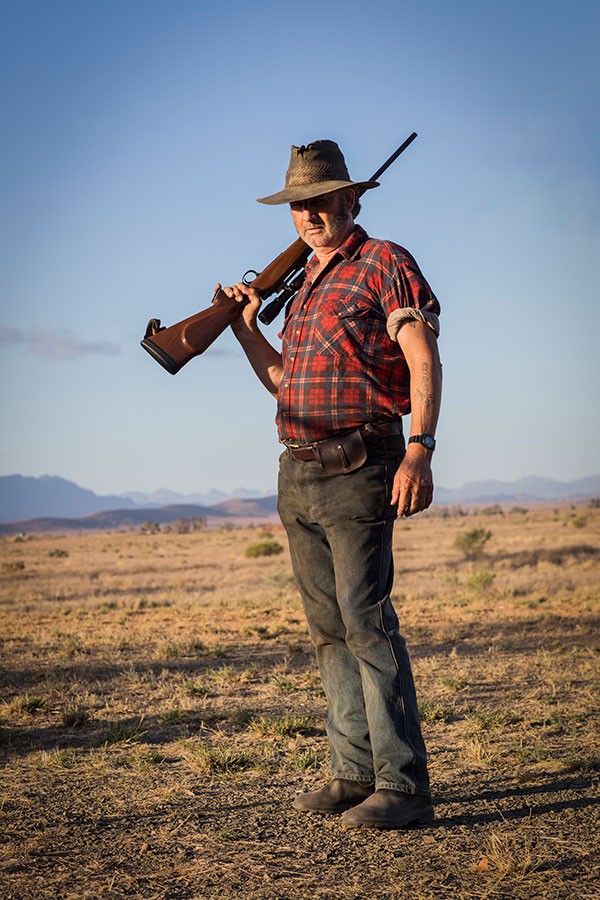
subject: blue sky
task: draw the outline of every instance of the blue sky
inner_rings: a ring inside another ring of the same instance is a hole
[[[308,3],[293,5],[141,0],[0,0],[2,210],[0,214],[0,352],[3,434],[0,474],[60,475],[101,493],[169,488],[187,493],[242,486],[270,490],[276,483],[277,444],[273,401],[255,380],[233,337],[226,333],[209,351],[172,378],[138,347],[148,318],[156,315],[169,325],[210,304],[214,283],[236,281],[247,268],[261,269],[295,237],[287,209],[259,206],[254,199],[281,188],[291,145],[327,137],[341,143],[353,178],[367,178],[412,130],[420,133],[416,142],[364,199],[360,222],[374,236],[396,240],[413,252],[441,302],[445,395],[435,460],[436,481],[450,488],[478,478],[538,475],[566,480],[600,472],[598,297],[600,148],[598,46],[600,6],[591,2],[439,2]]]

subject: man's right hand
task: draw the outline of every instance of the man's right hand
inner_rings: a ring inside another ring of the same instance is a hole
[[[235,285],[222,288],[220,284],[216,284],[216,291],[221,290],[229,297],[235,300],[241,304],[246,304],[243,308],[241,316],[232,323],[231,327],[235,334],[239,338],[249,331],[255,333],[258,329],[256,323],[257,315],[262,302],[258,291],[250,286],[241,282]]]

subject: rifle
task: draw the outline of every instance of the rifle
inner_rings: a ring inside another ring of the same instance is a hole
[[[149,320],[141,346],[162,366],[171,374],[175,374],[194,357],[203,353],[240,314],[244,304],[227,296],[223,290],[218,290],[214,295],[211,306],[169,327],[161,326],[160,319],[153,318]],[[273,321],[285,305],[296,295],[304,279],[304,267],[313,250],[299,238],[258,274],[248,269],[243,278],[245,284],[251,283],[264,300],[273,295],[278,295],[257,315],[260,321],[267,325]],[[369,180],[376,181],[409,145],[418,136],[414,131],[373,175]],[[250,283],[246,280],[249,274],[257,275]]]

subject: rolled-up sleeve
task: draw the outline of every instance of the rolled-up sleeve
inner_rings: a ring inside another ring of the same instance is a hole
[[[437,339],[440,332],[439,316],[436,314],[427,310],[419,309],[412,307],[404,307],[393,311],[387,318],[386,323],[387,332],[390,338],[395,341],[401,327],[409,320],[420,321],[427,325],[434,333]]]

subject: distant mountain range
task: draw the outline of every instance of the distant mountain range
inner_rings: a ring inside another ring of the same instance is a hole
[[[434,503],[438,505],[459,504],[531,503],[555,501],[579,501],[600,496],[600,476],[591,476],[568,482],[563,482],[535,476],[529,476],[510,482],[495,480],[486,480],[468,483],[459,488],[449,489],[442,487],[435,487]]]
[[[14,475],[0,477],[0,524],[0,534],[18,531],[48,531],[68,528],[83,529],[124,528],[138,526],[149,520],[160,523],[171,523],[184,518],[202,518],[212,523],[234,519],[240,521],[276,520],[276,499],[273,494],[240,488],[230,494],[214,490],[205,494],[183,495],[163,488],[151,494],[133,493],[100,496],[60,477],[44,476],[39,478]],[[492,480],[473,482],[456,489],[436,488],[434,501],[436,505],[536,504],[551,502],[581,502],[600,495],[600,476],[593,476],[569,482],[562,482],[533,476],[510,482]]]
[[[40,517],[63,518],[76,518],[107,511],[124,510],[140,511],[168,506],[191,505],[209,508],[232,499],[249,500],[266,496],[274,492],[253,491],[243,488],[237,489],[230,494],[216,490],[203,494],[184,495],[162,488],[151,494],[131,492],[118,495],[99,495],[72,482],[56,476],[29,477],[18,475],[0,476],[0,522],[12,522]]]
[[[276,496],[251,500],[231,500],[209,507],[204,507],[191,504],[170,505],[154,508],[118,509],[90,514],[85,516],[68,518],[58,517],[37,517],[9,523],[0,523],[0,535],[20,532],[37,533],[74,530],[79,531],[117,530],[122,529],[138,528],[146,524],[171,525],[186,520],[202,520],[210,527],[228,522],[237,524],[258,523],[268,524],[277,522]]]
[[[231,499],[253,499],[273,495],[273,491],[262,492],[239,487],[229,494],[225,492],[215,489],[203,494],[182,494],[163,488],[157,490],[150,494],[138,492],[126,492],[118,496],[133,501],[137,506],[150,507],[158,507],[171,504],[198,504],[202,506],[212,506]]]

